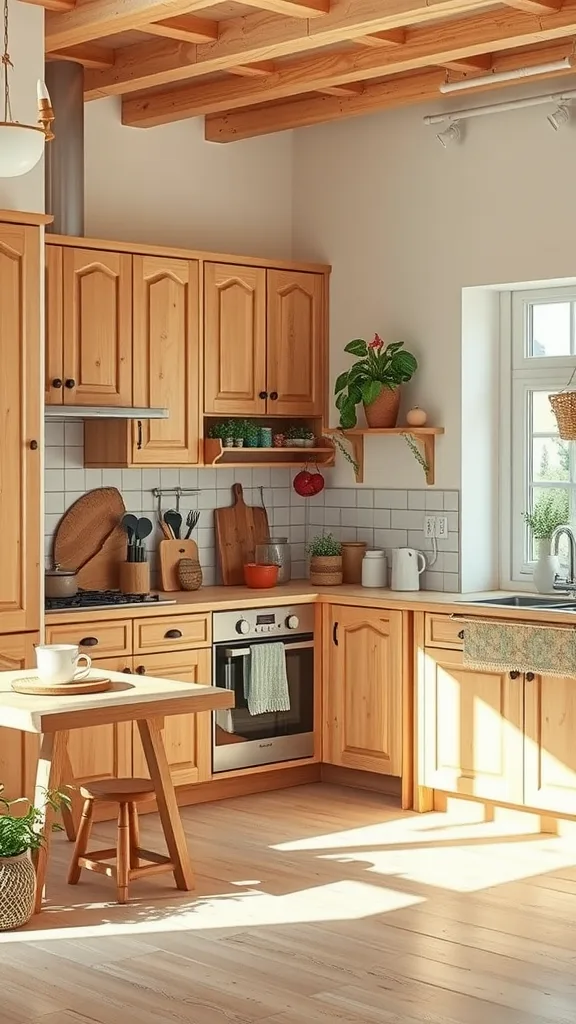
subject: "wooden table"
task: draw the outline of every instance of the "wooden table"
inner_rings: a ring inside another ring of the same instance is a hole
[[[14,680],[32,676],[34,671],[0,672],[0,726],[41,735],[41,741],[36,779],[35,804],[42,809],[45,842],[37,858],[37,884],[36,911],[40,909],[43,896],[54,814],[50,806],[44,807],[46,790],[57,790],[73,780],[67,749],[69,730],[133,720],[137,722],[149,772],[154,785],[158,809],[170,856],[175,866],[175,879],[179,890],[193,889],[194,876],[161,733],[162,717],[234,707],[234,694],[226,689],[159,678],[130,675],[111,671],[104,674],[114,683],[111,690],[93,695],[31,696],[15,693],[10,686]],[[68,837],[74,838],[72,819],[70,813],[63,816]],[[90,678],[103,678],[104,672],[91,672]]]

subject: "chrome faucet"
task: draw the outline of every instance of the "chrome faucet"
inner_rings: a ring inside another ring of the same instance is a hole
[[[552,555],[558,555],[559,541],[562,536],[566,536],[569,544],[569,578],[565,579],[557,575],[553,585],[553,589],[558,590],[571,590],[576,588],[576,538],[570,525],[561,525],[554,529],[551,538],[551,551]]]

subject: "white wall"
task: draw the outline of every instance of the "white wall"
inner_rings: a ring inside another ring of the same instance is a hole
[[[300,130],[295,133],[295,255],[331,262],[331,379],[349,362],[341,350],[348,339],[377,331],[387,340],[404,340],[421,361],[421,369],[405,396],[409,404],[420,404],[429,411],[431,422],[445,425],[447,435],[437,443],[437,488],[459,488],[462,482],[461,461],[462,422],[468,415],[466,395],[461,403],[461,329],[462,287],[573,276],[576,258],[576,207],[574,184],[576,161],[576,126],[554,133],[546,122],[547,108],[537,107],[468,121],[463,144],[444,150],[435,139],[435,128],[423,126],[422,117],[440,103]],[[365,479],[367,486],[421,486],[421,471],[397,441],[370,440]],[[350,481],[349,469],[340,461],[337,482]]]
[[[290,257],[292,253],[292,201],[293,133],[289,133],[225,145],[205,142],[202,118],[144,130],[122,126],[120,118],[120,102],[113,97],[85,105],[86,234],[103,238],[154,243],[270,257]]]
[[[13,1],[10,6],[10,55],[15,66],[11,74],[11,97],[13,119],[35,124],[38,117],[36,84],[38,79],[44,77],[44,13],[42,7]],[[42,213],[44,209],[44,181],[43,160],[32,171],[22,177],[0,178],[0,208]]]

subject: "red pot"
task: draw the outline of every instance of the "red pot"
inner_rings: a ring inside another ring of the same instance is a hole
[[[257,589],[266,589],[274,587],[277,583],[279,571],[279,566],[275,564],[264,564],[248,563],[244,565],[244,576],[246,585],[250,588]]]

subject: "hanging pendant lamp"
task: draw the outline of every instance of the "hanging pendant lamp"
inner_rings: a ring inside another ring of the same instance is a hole
[[[54,116],[48,91],[43,81],[38,80],[37,93],[39,115],[37,125],[26,124],[16,121],[12,116],[9,75],[13,65],[9,52],[9,0],[3,0],[4,30],[4,47],[1,59],[4,97],[3,102],[3,119],[0,123],[0,177],[13,177],[25,174],[38,163],[43,153],[45,142],[50,141],[54,138],[51,128]]]

